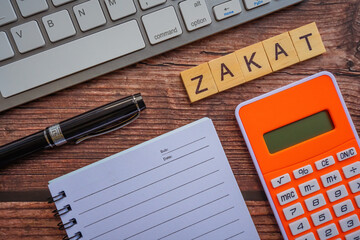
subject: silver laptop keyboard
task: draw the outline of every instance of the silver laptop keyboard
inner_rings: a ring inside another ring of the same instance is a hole
[[[301,0],[186,0],[181,1],[173,0],[90,0],[86,1],[64,0],[0,0],[0,111],[4,110],[114,70],[156,55],[262,16],[301,1]]]

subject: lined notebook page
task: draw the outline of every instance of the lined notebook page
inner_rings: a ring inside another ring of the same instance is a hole
[[[233,239],[255,240],[259,238],[256,230],[228,162],[211,120],[206,117],[190,124],[132,148],[95,163],[49,182],[49,188],[53,196],[62,191],[66,192],[66,197],[55,203],[58,209],[70,203],[72,210],[61,217],[64,223],[75,217],[77,224],[67,230],[69,237],[80,230],[84,239],[93,240],[107,239],[112,240],[140,240],[197,239],[202,240],[214,239],[218,240]]]

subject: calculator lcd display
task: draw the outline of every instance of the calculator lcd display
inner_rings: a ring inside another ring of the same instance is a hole
[[[317,136],[334,129],[334,126],[329,114],[328,111],[323,111],[307,117],[264,134],[264,139],[270,153],[275,153],[282,150],[307,140]]]

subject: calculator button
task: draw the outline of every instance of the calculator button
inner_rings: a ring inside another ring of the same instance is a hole
[[[360,208],[360,195],[358,196],[357,197],[356,195],[355,200],[357,204],[358,208]]]
[[[339,161],[342,161],[350,158],[356,155],[357,155],[357,153],[354,147],[347,149],[338,153],[337,152],[337,157]]]
[[[304,214],[304,211],[302,205],[299,203],[297,203],[293,205],[283,209],[283,210],[286,220],[290,220]]]
[[[302,196],[305,196],[320,190],[320,187],[317,180],[315,179],[308,181],[299,185],[299,188]]]
[[[342,168],[345,176],[346,178],[350,178],[359,174],[360,174],[360,162],[355,162],[355,163],[348,165]]]
[[[333,219],[331,214],[329,210],[330,209],[325,209],[311,215],[312,220],[314,224],[314,226],[317,226],[327,222]]]
[[[279,200],[280,205],[283,205],[291,202],[299,198],[295,190],[295,188],[290,188],[292,189],[289,189],[277,194],[278,202]]]
[[[329,198],[330,202],[333,202],[343,198],[349,195],[344,185],[341,185],[337,187],[327,191],[327,194]]]
[[[351,216],[343,219],[339,221],[340,226],[343,232],[346,232],[359,226],[360,226],[360,224],[358,216],[355,214]]]
[[[335,224],[333,223],[329,225],[318,229],[317,232],[319,236],[320,240],[325,240],[333,237],[338,235],[339,233],[337,228]]]
[[[316,239],[313,233],[310,232],[310,233],[304,235],[295,239],[296,240],[316,240]]]
[[[312,173],[313,171],[312,167],[310,166],[312,165],[308,165],[293,171],[294,176],[297,180],[298,179]]]
[[[311,211],[321,207],[325,205],[326,203],[325,199],[322,193],[317,195],[312,197],[305,200],[306,208],[307,206],[308,211]]]
[[[343,202],[335,205],[333,207],[336,217],[340,217],[344,215],[353,211],[354,211],[354,207],[351,201],[352,200],[347,200]]]
[[[301,233],[310,229],[310,225],[307,219],[308,218],[303,218],[301,219],[289,224],[290,229],[292,233],[292,235],[297,235]]]
[[[333,185],[342,181],[342,179],[339,171],[337,170],[326,174],[322,176],[321,175],[321,180],[324,187],[332,186]]]
[[[321,170],[334,164],[335,164],[335,160],[334,160],[333,156],[329,156],[329,157],[322,159],[316,162],[315,161],[315,165],[317,169],[317,170]]]
[[[349,183],[350,188],[352,193],[356,193],[360,191],[360,178],[359,178],[355,180],[350,182]]]
[[[359,240],[360,238],[360,230],[358,230],[354,232],[345,236],[345,239],[348,240]]]
[[[273,188],[276,188],[285,184],[291,181],[290,177],[291,176],[287,173],[283,175],[273,179],[271,181]]]

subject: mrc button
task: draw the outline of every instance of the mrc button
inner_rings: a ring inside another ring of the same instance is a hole
[[[284,205],[298,199],[298,196],[295,190],[295,188],[291,188],[289,189],[277,194],[278,202],[279,200],[280,205]]]
[[[342,161],[352,157],[356,155],[357,155],[357,153],[354,147],[347,149],[338,153],[337,152],[337,157],[339,161]]]

